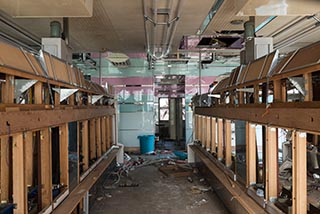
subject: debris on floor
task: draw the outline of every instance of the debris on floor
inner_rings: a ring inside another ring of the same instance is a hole
[[[195,202],[194,203],[191,207],[192,208],[200,207],[201,206],[209,202],[208,201],[208,200],[204,198],[200,200]]]
[[[192,171],[188,169],[182,167],[178,165],[169,165],[165,166],[159,167],[159,171],[160,171],[166,175],[166,176],[171,177],[186,177],[191,175],[192,173]]]
[[[209,186],[208,187],[206,186],[192,186],[191,189],[192,193],[197,194],[198,194],[210,191],[211,190],[213,189]]]

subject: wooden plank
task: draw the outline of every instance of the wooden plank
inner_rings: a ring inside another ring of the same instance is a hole
[[[194,121],[193,129],[194,133],[194,138],[195,140],[198,139],[198,115],[195,115],[195,113],[193,118],[194,118],[193,122]]]
[[[9,182],[10,177],[9,174],[9,141],[8,136],[3,136],[0,138],[1,154],[1,174],[0,172],[1,180],[1,191],[0,193],[1,197],[1,201],[9,201]]]
[[[211,122],[211,151],[212,153],[216,153],[216,141],[217,143],[216,138],[216,118],[212,117]]]
[[[278,182],[277,184],[278,178],[278,146],[277,129],[273,127],[267,127],[266,132],[267,132],[266,151],[266,156],[265,161],[266,159],[266,185],[265,190],[266,188],[265,194],[266,192],[265,198],[268,200],[273,201],[271,200],[277,198],[278,194]]]
[[[205,147],[206,145],[206,141],[205,143],[206,137],[206,118],[207,117],[203,116],[201,118],[201,141],[202,147]]]
[[[69,172],[68,149],[68,142],[69,138],[68,136],[69,132],[68,127],[68,123],[65,123],[59,127],[60,135],[60,183],[62,183],[68,186],[69,186]]]
[[[27,213],[27,187],[25,181],[25,170],[24,149],[24,140],[23,133],[19,133],[21,134],[14,135],[13,138],[13,152],[12,150],[13,160],[13,201],[16,205],[16,209],[14,209],[14,213],[20,214],[25,213]]]
[[[97,158],[96,143],[96,132],[95,119],[91,119],[89,123],[89,142],[90,156],[89,161],[91,160],[95,160]]]
[[[293,145],[292,149],[293,161],[293,170],[292,179],[293,187],[292,198],[293,212],[291,213],[307,213],[307,152],[306,150],[307,146],[306,133],[300,132],[294,132],[293,135]]]
[[[68,99],[69,102],[67,103],[72,106],[75,105],[75,94],[72,94]]]
[[[34,167],[33,160],[34,153],[33,142],[33,132],[29,131],[24,133],[25,155],[24,153],[25,161],[25,176],[26,186],[33,186],[33,165]]]
[[[103,155],[107,150],[107,141],[106,136],[107,138],[106,133],[106,117],[102,117],[101,120],[101,133],[102,151]]]
[[[60,105],[60,93],[59,93],[55,91],[54,92],[54,103],[56,106]]]
[[[37,104],[42,104],[43,96],[42,97],[43,83],[41,82],[37,82],[34,86],[34,103]]]
[[[86,121],[82,121],[82,143],[83,161],[83,168],[85,172],[89,167],[89,144],[88,127],[88,120],[84,120]]]
[[[110,148],[114,143],[114,132],[113,128],[114,124],[113,125],[114,121],[114,115],[110,115],[109,118],[110,120],[109,125],[110,123],[109,130],[110,128],[109,132],[110,130],[110,136],[109,134],[110,140]]]
[[[233,200],[237,200],[246,211],[251,214],[262,214],[266,213],[264,209],[257,204],[252,198],[243,191],[243,187],[236,182],[234,182],[226,176],[225,172],[218,167],[211,159],[212,157],[210,158],[211,155],[204,152],[202,149],[195,145],[192,145],[191,148],[200,158],[202,161],[208,168],[231,194]]]
[[[211,140],[211,117],[206,117],[206,147],[207,151],[210,151],[211,147],[210,148]]]
[[[102,119],[98,118],[96,120],[96,146],[97,154],[97,158],[101,157],[102,153],[101,142],[101,120]]]
[[[247,186],[249,186],[256,183],[256,155],[257,157],[256,150],[256,126],[253,124],[248,123],[250,122],[246,122],[246,155],[247,181]]]
[[[254,102],[256,103],[260,103],[259,96],[259,94],[260,88],[258,84],[257,84],[255,85],[254,86]]]
[[[110,120],[108,115],[106,118],[106,122],[107,136],[107,148],[108,150],[111,146],[111,143],[110,138],[111,140],[110,134],[111,136],[110,127]]]
[[[6,75],[5,80],[6,82],[1,85],[3,85],[2,92],[2,102],[5,103],[14,103],[14,91],[15,89],[14,84],[15,80],[14,76],[10,75]]]
[[[232,163],[232,155],[231,138],[231,122],[230,120],[226,120],[225,123],[225,163],[226,167],[231,167]]]
[[[237,92],[239,93],[239,98],[238,102],[239,104],[243,104],[244,102],[244,92],[242,91]]]
[[[217,146],[218,154],[217,156],[219,161],[220,161],[224,158],[223,153],[223,119],[218,118],[218,144]]]
[[[118,149],[113,149],[96,167],[70,194],[53,212],[54,214],[67,213],[71,213],[82,199],[85,195],[88,192],[98,179],[108,167],[114,159],[115,158],[118,151]]]
[[[284,103],[285,102],[287,101],[287,89],[286,84],[281,84],[281,99]]]
[[[273,100],[274,98],[273,102],[282,102],[282,93],[281,80],[277,80],[273,81]]]
[[[211,116],[229,119],[234,120],[243,120],[248,121],[253,123],[262,124],[279,127],[288,128],[296,128],[302,130],[307,130],[316,132],[320,132],[320,121],[319,117],[320,113],[320,108],[301,108],[291,107],[293,108],[279,107],[280,108],[269,106],[267,109],[264,103],[262,105],[250,107],[251,106],[243,107],[233,107],[231,106],[227,108],[223,107],[203,108],[196,108],[195,113],[207,116]],[[295,115],[294,117],[291,115]]]
[[[29,111],[13,112],[0,112],[0,135],[6,135],[8,130],[7,131],[6,120],[11,126],[10,132],[15,133],[24,131],[40,129],[45,127],[52,126],[57,126],[63,123],[84,120],[96,117],[101,117],[110,114],[114,114],[114,109],[106,107],[91,107],[93,108],[77,109],[64,109],[42,110]]]
[[[306,73],[308,74],[304,74],[303,76],[305,80],[305,84],[304,84],[306,92],[306,96],[304,97],[304,101],[313,101],[313,88],[312,77],[312,73]]]
[[[52,167],[51,148],[52,150],[51,143],[51,139],[50,135],[49,130],[48,128],[41,130],[41,141],[40,146],[41,158],[40,156],[41,162],[41,200],[42,198],[41,205],[42,209],[43,209],[50,205],[52,201]]]

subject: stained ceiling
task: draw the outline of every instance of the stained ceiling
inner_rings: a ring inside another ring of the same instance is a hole
[[[173,34],[171,52],[176,52],[183,36],[192,36],[197,35],[202,28],[202,35],[215,35],[221,33],[228,33],[240,32],[244,30],[243,23],[250,18],[247,16],[238,16],[240,9],[244,6],[248,5],[249,0],[204,0],[198,1],[186,0],[93,0],[93,13],[92,17],[69,17],[69,23],[70,45],[73,52],[95,52],[106,51],[128,53],[141,53],[146,51],[148,47],[146,37],[149,36],[149,43],[153,46],[163,46],[163,37],[166,33],[165,26],[171,27],[171,31]],[[269,36],[274,38],[274,46],[284,51],[289,51],[317,41],[320,39],[319,14],[315,12],[313,17],[309,13],[307,17],[294,15],[289,17],[285,14],[280,16],[272,16],[268,15],[260,16],[256,16],[255,21],[256,36]],[[8,15],[6,11],[2,11],[0,15],[12,22],[20,26],[27,31],[32,33],[34,40],[50,36],[50,22],[54,20],[62,22],[62,18],[13,18]],[[33,45],[31,41],[20,36],[0,23],[0,33],[12,35],[18,39],[28,44]],[[156,31],[149,25],[155,22],[161,23],[157,27]],[[315,1],[311,1],[315,6],[315,11],[320,11],[320,5],[315,3]],[[207,19],[208,26],[202,26]],[[155,21],[155,13],[157,13],[157,19]],[[157,11],[154,10],[156,4]],[[144,33],[147,29],[148,34]],[[144,25],[147,22],[149,26]]]

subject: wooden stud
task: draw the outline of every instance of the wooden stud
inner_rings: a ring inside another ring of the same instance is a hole
[[[65,123],[59,127],[60,137],[60,182],[68,186],[69,186],[69,165],[68,156],[69,158],[68,149],[68,139],[69,141],[68,133],[69,135],[68,123]]]
[[[220,161],[224,158],[223,155],[223,119],[218,118],[218,148],[217,146],[218,152],[218,160]]]
[[[206,118],[207,117],[203,116],[201,118],[201,125],[202,123],[201,132],[201,139],[202,147],[205,148],[206,144]]]
[[[231,122],[230,120],[226,120],[225,123],[225,163],[226,167],[231,167],[232,163],[232,155],[231,138]]]
[[[259,98],[259,94],[260,88],[258,84],[254,85],[254,103],[260,103]]]
[[[82,143],[83,161],[83,168],[85,172],[89,167],[89,144],[88,127],[88,120],[86,120],[82,122]]]
[[[41,204],[41,208],[43,209],[47,207],[51,204],[52,200],[52,167],[51,148],[52,150],[51,141],[51,135],[48,128],[45,129],[41,130],[40,139],[41,137],[40,149],[41,155],[41,197],[42,201]]]
[[[0,191],[1,197],[1,201],[8,201],[9,199],[9,182],[10,184],[9,178],[10,180],[9,171],[9,166],[10,162],[9,155],[10,154],[9,149],[9,141],[8,136],[3,136],[0,138],[1,156],[1,174],[0,172],[1,180],[1,193]]]
[[[291,213],[307,213],[307,157],[306,152],[307,154],[306,148],[307,146],[306,133],[300,132],[295,131],[293,134],[293,145],[292,149],[293,159],[293,170],[292,179],[293,187],[292,198],[293,212]]]
[[[12,153],[13,157],[13,202],[17,205],[15,210],[13,212],[18,214],[27,213],[27,187],[25,181],[25,170],[24,149],[24,142],[23,133],[19,133],[21,134],[14,135],[13,138],[13,149]]]
[[[101,143],[101,120],[102,119],[98,118],[96,120],[96,146],[97,154],[97,158],[101,157],[101,150],[102,152]]]
[[[237,92],[239,93],[239,98],[238,102],[239,104],[243,104],[244,102],[244,92],[242,91]]]
[[[34,153],[33,142],[33,132],[29,131],[24,133],[25,155],[24,153],[25,161],[25,176],[26,186],[33,186],[33,165],[34,167],[33,160]]]
[[[307,73],[303,75],[303,76],[305,80],[305,84],[306,96],[304,97],[304,101],[313,101],[313,88],[312,77],[312,73]]]
[[[106,130],[106,117],[102,117],[101,120],[101,138],[102,144],[101,149],[102,147],[102,153],[104,154],[106,152],[107,148]]]
[[[282,102],[286,102],[287,100],[287,89],[285,81],[284,83],[281,83],[281,98]]]
[[[67,99],[69,99],[69,103],[68,104],[72,106],[75,105],[75,94],[74,94],[70,95],[71,96]]]
[[[110,124],[109,128],[110,136],[109,134],[110,142],[110,147],[114,144],[113,140],[114,134],[113,129],[114,115],[111,115],[109,118],[110,122],[109,120],[109,126]]]
[[[211,153],[216,153],[216,118],[212,117],[211,122]]]
[[[111,134],[110,131],[110,120],[108,115],[106,118],[106,124],[107,138],[106,136],[107,140],[107,148],[108,150],[111,146],[110,137],[111,139],[110,134]]]
[[[266,146],[266,159],[265,157],[266,163],[266,193],[265,198],[268,200],[272,201],[272,199],[277,198],[278,194],[278,182],[277,184],[278,178],[278,146],[277,129],[273,127],[267,127],[266,132],[267,132],[266,137],[267,135]]]
[[[90,149],[90,160],[94,160],[97,158],[96,154],[97,156],[96,149],[96,136],[95,136],[96,134],[95,129],[96,131],[95,123],[95,119],[91,119],[90,122],[90,126],[89,133],[90,137],[89,141]]]
[[[206,150],[209,151],[210,151],[211,137],[211,117],[206,117]]]
[[[247,186],[249,186],[256,183],[256,126],[253,124],[248,123],[250,122],[246,122],[246,157],[247,179]]]
[[[282,102],[282,93],[281,80],[277,80],[273,81],[273,97],[274,101],[272,102]]]
[[[37,104],[42,104],[43,100],[42,91],[43,93],[43,83],[41,82],[37,82],[34,86],[34,103]]]
[[[60,94],[58,92],[54,91],[54,105],[58,106],[59,104],[60,106]]]
[[[5,103],[10,104],[14,103],[14,96],[15,84],[15,80],[14,76],[10,75],[6,75],[5,80],[6,81],[3,85],[2,83],[2,102]]]
[[[198,115],[194,115],[194,125],[193,129],[194,133],[194,138],[195,140],[198,139]]]

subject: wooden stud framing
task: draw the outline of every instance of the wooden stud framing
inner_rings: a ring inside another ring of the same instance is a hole
[[[198,125],[199,127],[198,120],[198,115],[194,115],[194,130],[193,128],[194,132],[194,138],[195,140],[198,139]]]
[[[96,134],[95,119],[91,119],[90,122],[89,134],[90,136],[89,142],[90,148],[90,160],[93,160],[97,158],[96,147]]]
[[[102,153],[101,142],[101,120],[102,119],[98,118],[96,120],[96,146],[97,154],[97,158],[101,157]]]
[[[231,167],[232,163],[232,155],[231,138],[231,122],[230,120],[226,120],[225,123],[225,163],[226,167]]]
[[[9,141],[8,136],[3,136],[0,138],[1,156],[1,169],[0,173],[1,177],[1,193],[0,191],[1,197],[1,201],[8,201],[9,199],[9,182],[10,184],[9,178],[10,180],[9,171]]]
[[[10,75],[7,74],[5,78],[6,82],[3,84],[2,85],[2,102],[8,104],[14,103],[14,83],[15,79],[14,76]]]
[[[24,143],[23,133],[19,133],[21,134],[14,135],[13,138],[13,153],[12,151],[13,159],[13,202],[18,205],[14,211],[14,213],[27,213],[27,187],[25,181],[25,170],[24,149]]]
[[[60,106],[60,94],[58,92],[54,91],[54,105],[58,106],[59,104]]]
[[[247,171],[246,175],[247,179],[247,186],[249,186],[256,183],[256,126],[253,124],[248,123],[250,122],[246,122],[246,167]]]
[[[305,80],[305,84],[306,96],[304,97],[304,101],[313,101],[313,90],[312,77],[312,73],[307,73],[303,75],[303,76]]]
[[[224,158],[223,153],[223,119],[218,118],[218,144],[217,148],[218,152],[218,160],[220,160],[220,161]]]
[[[306,133],[295,131],[293,134],[293,145],[292,149],[293,159],[293,172],[292,177],[293,187],[292,198],[293,212],[291,213],[307,213],[307,161],[306,148],[307,146]]]
[[[273,81],[273,95],[274,97],[273,96],[274,101],[272,102],[282,102],[282,93],[281,80],[277,80]]]
[[[210,151],[211,137],[211,130],[212,132],[211,125],[211,117],[206,117],[206,150],[209,151]]]
[[[107,116],[106,119],[106,123],[107,137],[107,148],[108,150],[111,146],[111,144],[110,137],[111,139],[110,134],[111,136],[110,129],[110,118],[109,120],[110,116]]]
[[[70,95],[69,99],[68,97],[69,101],[69,105],[73,106],[74,104],[75,106],[75,94],[71,94],[73,95]]]
[[[216,138],[216,118],[212,117],[211,120],[211,153],[216,153],[216,141],[217,143]]]
[[[259,98],[259,94],[260,88],[258,84],[254,85],[254,103],[260,103]]]
[[[203,116],[201,118],[202,123],[201,136],[202,142],[201,140],[202,144],[202,148],[203,146],[205,149],[206,143],[206,129],[207,131],[206,126],[206,118],[207,117]]]
[[[68,174],[69,169],[68,152],[68,138],[69,140],[68,134],[69,130],[68,129],[68,124],[66,123],[59,127],[60,137],[60,182],[65,184],[65,185],[69,186],[69,172]]]
[[[277,183],[278,179],[278,146],[277,129],[273,127],[267,127],[267,139],[266,144],[267,142],[266,149],[266,193],[265,197],[267,200],[271,200],[278,197],[278,187]]]
[[[24,133],[24,139],[25,151],[24,155],[25,159],[25,176],[26,186],[32,186],[33,184],[33,157],[34,153],[33,144],[33,132],[29,131]]]
[[[41,154],[40,156],[41,160],[41,198],[42,200],[41,205],[42,209],[46,208],[47,207],[51,204],[52,200],[52,167],[51,148],[52,150],[51,143],[51,135],[48,128],[45,129],[41,130],[40,138],[41,138],[40,148]]]
[[[34,86],[34,103],[37,104],[42,104],[43,100],[42,102],[43,98],[41,97],[43,97],[42,95],[43,89],[43,83],[41,82],[37,82]]]
[[[244,92],[242,91],[237,92],[239,93],[239,98],[238,102],[239,104],[243,104],[244,102]]]
[[[102,117],[101,120],[101,141],[102,145],[101,146],[103,155],[107,150],[107,146],[106,133],[106,117]]]
[[[110,126],[109,127],[109,131],[110,135],[109,133],[110,143],[110,148],[114,143],[114,138],[113,140],[114,134],[113,128],[114,118],[115,118],[114,115],[112,115],[109,117],[110,123],[109,121]]]
[[[83,168],[85,172],[89,167],[89,144],[88,127],[88,120],[84,120],[86,121],[82,121],[82,143],[83,161]]]

